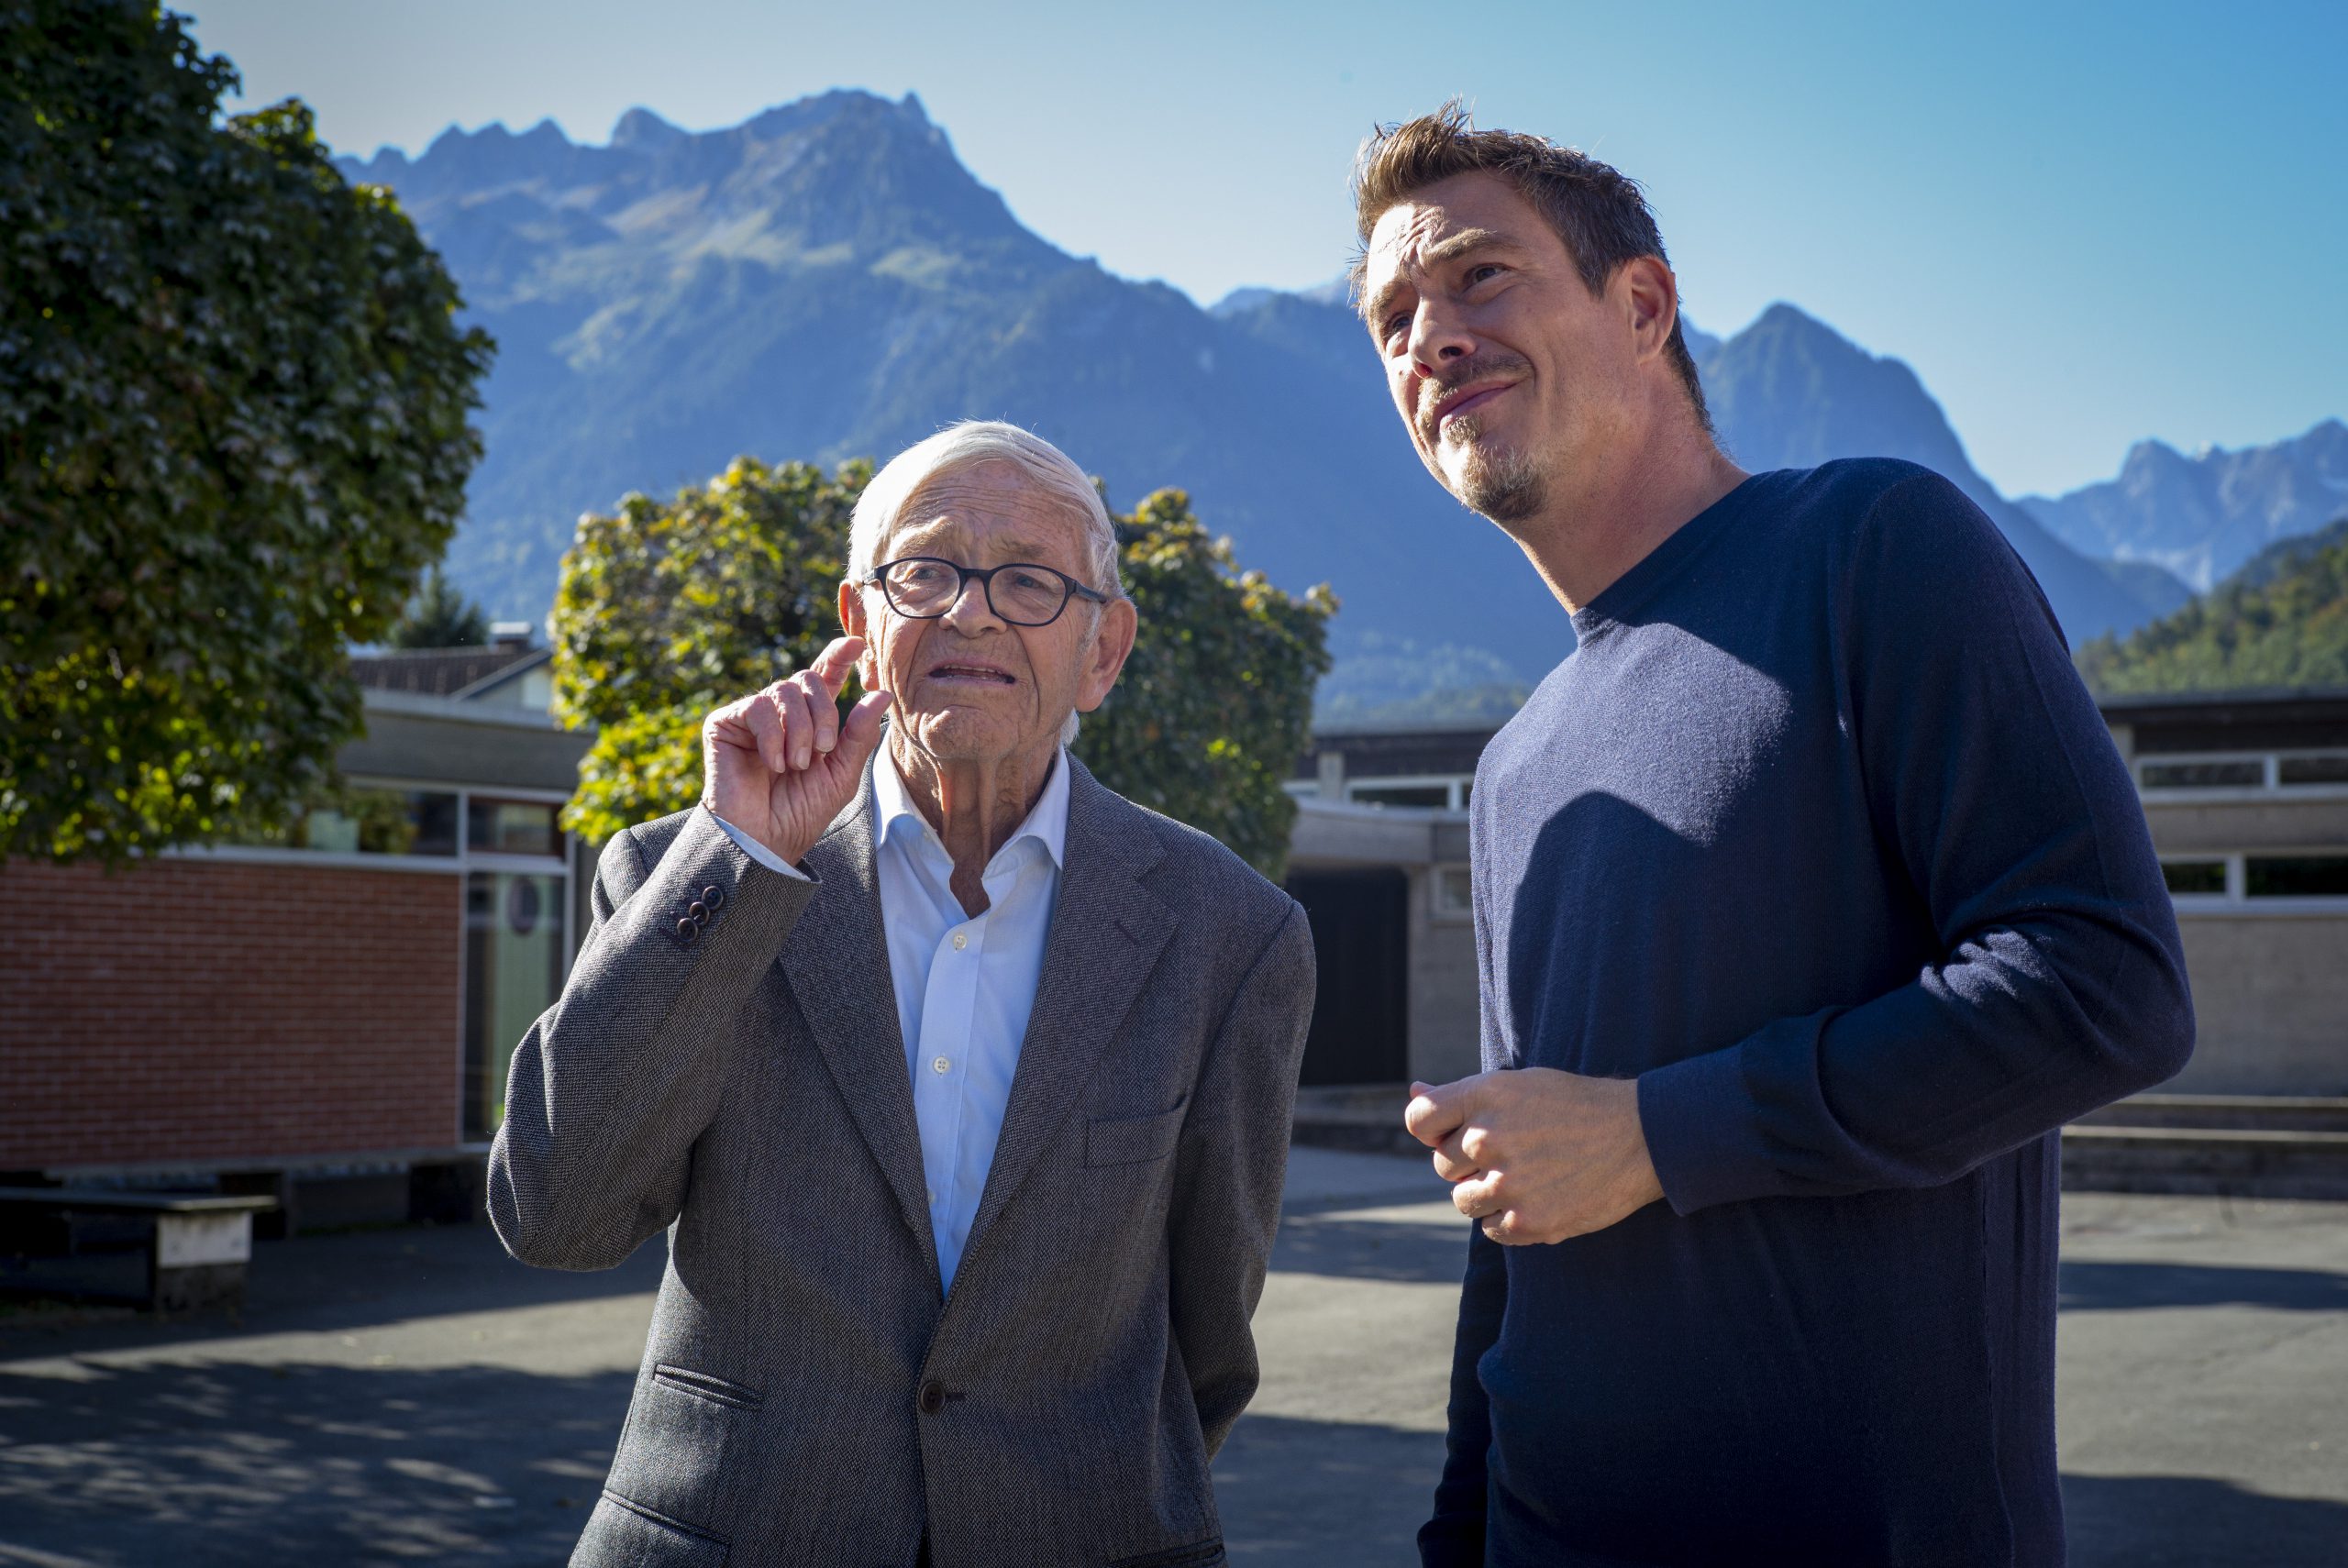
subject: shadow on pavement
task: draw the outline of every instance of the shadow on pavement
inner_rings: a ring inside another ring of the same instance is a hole
[[[441,1226],[404,1226],[256,1243],[249,1272],[247,1306],[239,1318],[217,1311],[161,1320],[116,1308],[82,1309],[16,1300],[0,1319],[0,1363],[25,1357],[154,1346],[263,1331],[341,1331],[396,1320],[601,1298],[657,1290],[666,1259],[665,1238],[655,1236],[614,1270],[570,1273],[528,1267],[506,1256],[489,1225]],[[124,1280],[143,1280],[144,1261],[132,1253],[63,1262],[78,1271],[39,1263],[24,1276],[67,1275],[81,1280],[109,1268]]]
[[[2313,1270],[2110,1261],[2064,1261],[2059,1269],[2060,1309],[2066,1311],[2245,1306],[2306,1311],[2348,1311],[2348,1275]],[[2348,1562],[2348,1550],[2342,1550],[2342,1561]]]
[[[142,1568],[255,1568],[258,1564],[435,1562],[465,1568],[563,1562],[600,1490],[633,1382],[626,1373],[545,1377],[486,1365],[430,1371],[303,1364],[98,1366],[83,1363],[72,1377],[0,1374],[0,1560]]]
[[[1351,1220],[1337,1215],[1284,1220],[1270,1265],[1274,1271],[1371,1280],[1457,1284],[1464,1275],[1468,1240],[1468,1220],[1454,1223]]]
[[[2258,1564],[2258,1568],[2336,1568],[2348,1559],[2348,1503],[2265,1496],[2218,1479],[2176,1476],[2105,1477],[2065,1474],[2062,1478],[2071,1568],[2197,1568],[2218,1563]]]
[[[1228,1551],[1235,1563],[1363,1567],[1416,1563],[1415,1531],[1425,1517],[1444,1457],[1443,1435],[1367,1424],[1327,1422],[1277,1417],[1244,1417],[1214,1463],[1214,1485]]]

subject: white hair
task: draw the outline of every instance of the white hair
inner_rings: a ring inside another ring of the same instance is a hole
[[[1090,586],[1113,599],[1126,598],[1117,569],[1118,548],[1114,529],[1097,489],[1082,469],[1055,446],[1024,428],[1004,422],[968,420],[946,427],[896,455],[868,482],[852,512],[847,571],[860,591],[876,571],[882,547],[903,520],[905,510],[927,486],[949,472],[988,462],[1009,462],[1063,513],[1080,525]],[[1073,742],[1079,717],[1071,712],[1061,734],[1062,745]]]

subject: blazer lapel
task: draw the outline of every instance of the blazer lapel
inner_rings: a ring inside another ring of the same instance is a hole
[[[810,852],[806,862],[824,884],[784,943],[780,963],[836,1086],[930,1264],[933,1282],[941,1280],[928,1214],[919,1135],[882,928],[877,881],[871,778],[869,769],[861,795]]]
[[[1170,910],[1137,879],[1162,854],[1135,812],[1070,757],[1069,802],[1063,869],[1037,988],[998,1141],[958,1278],[965,1278],[991,1223],[1049,1151],[1069,1146],[1063,1129],[1070,1111],[1138,997],[1176,923]]]

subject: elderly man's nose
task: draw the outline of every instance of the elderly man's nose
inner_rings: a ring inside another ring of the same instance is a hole
[[[989,600],[985,584],[975,576],[965,580],[954,602],[949,607],[944,619],[958,630],[977,630],[1002,624]]]

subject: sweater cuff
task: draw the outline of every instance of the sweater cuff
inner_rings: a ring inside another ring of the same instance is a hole
[[[1682,1216],[1713,1205],[1764,1196],[1782,1190],[1782,1184],[1760,1141],[1755,1105],[1744,1074],[1744,1043],[1648,1070],[1638,1077],[1638,1109],[1650,1159],[1670,1208]]]

